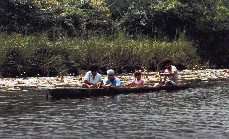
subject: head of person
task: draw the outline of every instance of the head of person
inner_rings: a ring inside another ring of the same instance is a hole
[[[165,59],[163,62],[164,69],[165,68],[170,69],[173,62],[171,62],[173,61],[169,59]]]
[[[109,80],[114,80],[115,78],[115,73],[113,69],[111,69],[107,70],[108,81]]]
[[[93,76],[97,76],[96,75],[98,71],[98,66],[96,65],[92,65],[90,68],[90,70]]]
[[[138,80],[141,80],[141,75],[143,74],[139,71],[137,71],[134,73],[134,77]]]

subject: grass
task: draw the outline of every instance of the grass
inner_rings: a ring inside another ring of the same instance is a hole
[[[73,73],[77,74],[80,70],[89,68],[90,65],[94,63],[98,64],[101,69],[104,70],[108,68],[113,68],[119,72],[130,72],[139,67],[144,67],[151,70],[158,70],[159,66],[163,59],[168,58],[172,59],[175,64],[190,68],[199,63],[199,58],[194,47],[193,48],[192,43],[183,38],[170,42],[158,40],[137,38],[135,39],[128,38],[121,35],[114,37],[96,37],[88,39],[71,38],[67,38],[60,40],[51,41],[45,36],[24,36],[17,34],[5,35],[7,34],[0,34],[0,65],[2,68],[2,76],[17,76],[21,75],[26,76],[34,76],[38,75],[43,76],[50,76],[57,75],[61,73],[67,74],[69,73]]]

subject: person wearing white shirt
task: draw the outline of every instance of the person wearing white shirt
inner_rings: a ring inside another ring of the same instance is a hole
[[[92,65],[90,69],[91,70],[87,72],[84,77],[84,82],[82,86],[84,88],[99,88],[101,86],[102,82],[101,74],[98,73],[98,67],[96,65]]]
[[[162,73],[160,73],[160,75],[165,77],[164,78],[163,84],[166,85],[176,85],[177,83],[177,76],[178,72],[177,68],[173,65],[172,66],[172,61],[168,59],[163,62],[164,64],[164,69]]]

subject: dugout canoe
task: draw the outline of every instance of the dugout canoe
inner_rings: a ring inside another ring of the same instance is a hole
[[[82,88],[66,87],[59,88],[49,89],[47,93],[47,98],[58,98],[56,99],[65,98],[87,98],[94,97],[109,96],[113,96],[121,94],[140,93],[148,93],[163,90],[170,91],[187,89],[187,88],[191,87],[190,84],[184,84],[182,85],[170,86],[152,87],[131,88],[89,88],[91,89],[86,88]]]

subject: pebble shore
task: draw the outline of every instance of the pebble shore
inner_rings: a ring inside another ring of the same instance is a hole
[[[82,76],[64,76],[62,77],[37,77],[17,78],[1,78],[0,81],[0,92],[25,91],[32,90],[37,90],[53,88],[60,87],[80,87],[82,83]],[[206,81],[229,80],[229,69],[206,69],[204,70],[187,70],[179,71],[178,76],[178,82],[195,81],[193,80]],[[144,78],[146,84],[153,84],[158,82],[159,80],[158,73],[156,72],[144,72],[143,75],[143,80]],[[132,76],[132,74],[127,74],[118,76],[119,77],[124,81],[124,84],[131,80]],[[104,75],[103,78],[105,77]]]

